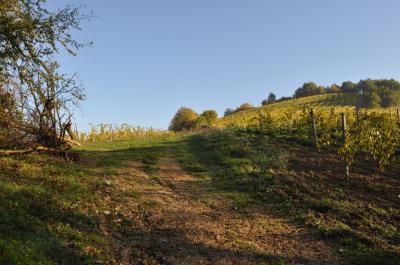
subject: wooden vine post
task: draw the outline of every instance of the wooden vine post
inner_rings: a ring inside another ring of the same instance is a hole
[[[342,129],[342,141],[344,145],[346,142],[347,123],[346,117],[345,113],[341,113]],[[346,175],[349,181],[350,177],[350,169],[348,164],[346,162]]]
[[[360,111],[358,106],[356,106],[356,121],[358,122],[359,121]]]
[[[318,150],[318,139],[316,123],[315,119],[315,115],[313,109],[310,110],[310,114],[312,125],[313,141],[313,142],[315,149]]]
[[[341,113],[342,129],[342,140],[343,144],[345,143],[346,139],[347,123],[346,117],[345,113]]]
[[[114,131],[112,127],[110,130],[110,141],[113,141],[113,137]]]

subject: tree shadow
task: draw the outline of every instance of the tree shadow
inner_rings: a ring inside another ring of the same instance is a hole
[[[262,193],[256,190],[244,189],[243,185],[233,184],[236,180],[235,174],[231,174],[214,158],[212,153],[217,152],[223,147],[205,142],[204,138],[196,136],[189,139],[188,149],[212,176],[212,181],[217,189],[245,194],[255,200],[249,200],[249,204],[259,205],[259,212],[268,215],[278,216],[294,224],[302,224],[312,234],[317,233],[320,238],[333,243],[338,252],[344,245],[345,257],[350,259],[355,264],[400,264],[400,253],[393,250],[398,244],[400,238],[398,233],[386,233],[394,227],[398,227],[398,219],[394,212],[398,212],[397,189],[400,184],[398,168],[391,168],[380,178],[383,182],[369,179],[361,172],[375,172],[370,162],[357,162],[353,169],[359,174],[354,174],[350,181],[346,181],[343,168],[343,163],[338,156],[329,151],[316,152],[310,147],[292,143],[275,143],[275,146],[292,154],[286,170],[272,178],[270,184],[265,188],[270,191]],[[259,183],[258,179],[249,175],[249,181],[253,180],[255,184]],[[269,156],[275,151],[271,150],[265,156]],[[368,222],[371,218],[376,221]],[[388,211],[395,211],[389,215]]]
[[[114,255],[121,264],[285,264],[286,258],[280,256],[267,254],[254,249],[236,248],[231,248],[199,242],[195,242],[188,235],[204,234],[206,231],[181,227],[178,220],[175,226],[165,227],[157,217],[160,213],[152,215],[145,214],[153,209],[150,205],[150,210],[146,209],[138,214],[146,225],[144,227],[132,220],[131,209],[124,209],[130,213],[125,215],[109,216],[102,218],[107,231],[113,237],[118,238],[120,249],[114,249]],[[158,162],[163,157],[173,155],[180,152],[180,148],[186,144],[186,139],[176,142],[167,142],[146,146],[131,147],[123,149],[102,151],[84,150],[80,152],[82,158],[81,163],[85,165],[83,169],[86,174],[97,174],[102,171],[104,177],[108,176],[109,168],[121,169],[130,167],[129,161],[141,161],[141,169],[151,175],[158,175]],[[179,220],[179,216],[186,216],[187,220],[197,220],[203,217],[201,213],[181,210],[174,212],[163,212],[162,218]],[[179,185],[185,185],[188,192],[181,196],[194,196],[189,192],[201,187],[197,184],[183,182]],[[126,198],[114,198],[113,207],[126,207],[127,203]],[[147,193],[143,195],[161,195],[163,194]],[[118,225],[112,222],[116,219],[119,219]],[[114,190],[115,195],[123,191]],[[169,185],[161,181],[160,185]],[[211,235],[204,235],[205,239]],[[107,190],[105,194],[111,194]],[[113,172],[109,175],[118,174]],[[108,189],[115,189],[115,186]]]
[[[285,264],[286,259],[282,257],[274,255],[270,255],[253,250],[235,249],[224,248],[193,241],[186,236],[189,231],[177,228],[152,228],[147,231],[140,229],[131,229],[126,236],[129,245],[132,249],[130,260],[133,264],[139,260],[145,261],[154,260],[161,264],[252,264]],[[194,233],[194,230],[189,233]]]
[[[31,187],[27,187],[14,189],[9,185],[0,185],[0,264],[41,264],[44,262],[50,262],[60,264],[92,264],[96,258],[89,253],[84,253],[80,247],[74,244],[83,241],[81,237],[90,236],[96,233],[96,228],[98,221],[95,217],[89,217],[78,212],[63,207],[58,199],[52,193]]]
[[[178,226],[165,227],[156,219],[143,228],[130,220],[121,220],[127,225],[122,229],[106,218],[110,235],[104,236],[98,224],[104,221],[104,216],[100,214],[87,215],[64,206],[57,193],[65,193],[69,190],[51,179],[38,177],[33,179],[22,174],[12,175],[15,170],[1,168],[0,177],[7,176],[5,185],[0,184],[0,263],[10,264],[33,263],[38,260],[47,260],[61,264],[93,264],[99,258],[97,254],[83,251],[82,246],[76,246],[77,242],[84,242],[86,236],[90,241],[87,245],[94,245],[93,240],[88,238],[96,236],[106,240],[117,237],[121,246],[129,246],[128,250],[115,249],[103,254],[133,264],[173,264],[262,264],[283,264],[288,261],[303,264],[320,264],[319,260],[312,259],[300,254],[289,259],[287,256],[268,254],[250,246],[232,248],[211,244],[196,242],[187,234],[200,234],[206,231],[193,227],[191,231]],[[298,221],[298,214],[307,214],[310,210],[318,214],[333,216],[339,218],[348,215],[350,211],[340,212],[340,208],[334,208],[331,201],[326,202],[334,192],[353,193],[351,197],[345,196],[343,200],[352,199],[359,201],[370,202],[379,201],[385,208],[388,204],[386,194],[382,194],[375,183],[365,185],[367,180],[357,177],[346,183],[337,173],[341,162],[329,154],[322,154],[322,164],[330,165],[322,170],[316,165],[317,155],[310,148],[290,143],[280,146],[300,156],[289,162],[288,171],[305,172],[298,180],[303,180],[303,183],[297,181],[292,175],[280,176],[279,188],[285,196],[266,196],[261,199],[239,185],[225,185],[231,176],[221,177],[225,170],[214,163],[216,158],[204,150],[205,143],[197,135],[174,142],[167,141],[145,146],[136,146],[112,150],[85,150],[79,151],[81,159],[76,166],[83,176],[91,176],[101,182],[107,177],[118,173],[118,168],[130,168],[129,161],[140,161],[142,170],[150,174],[157,175],[159,159],[164,156],[174,154],[186,170],[199,177],[200,181],[175,183],[168,188],[180,190],[180,196],[193,200],[199,199],[200,195],[208,196],[225,191],[232,191],[245,194],[256,199],[247,202],[242,206],[252,208],[257,214],[279,217],[292,224],[304,228]],[[374,264],[384,261],[388,264],[394,264],[400,259],[398,254],[379,247],[379,245],[344,228],[335,228],[330,235],[314,226],[308,226],[309,234],[319,233],[319,237],[331,241],[362,242],[370,253],[357,251],[357,245],[352,245],[356,250],[352,252],[359,261]],[[165,213],[165,218],[183,215],[187,218],[200,219],[204,217],[199,213],[181,211]],[[103,192],[94,181],[87,184],[89,192]],[[399,236],[387,237],[393,245],[398,244]],[[387,174],[394,181],[391,186],[397,183],[395,170]],[[212,187],[202,179],[203,175],[210,175]],[[249,211],[243,211],[243,218],[253,218]],[[103,250],[110,242],[98,242]],[[349,216],[349,220],[356,218],[360,211],[354,211],[354,216]],[[45,189],[36,189],[35,185],[44,185]],[[291,200],[290,204],[280,204],[287,201],[289,195]],[[375,194],[365,196],[361,191]],[[393,202],[389,202],[392,208],[397,209]],[[80,198],[71,196],[68,201]],[[210,150],[215,151],[218,146],[213,146]],[[326,191],[320,189],[321,182]],[[369,209],[360,207],[361,212]],[[360,224],[350,224],[355,228]],[[365,165],[359,165],[360,171]],[[15,188],[19,185],[25,188]]]

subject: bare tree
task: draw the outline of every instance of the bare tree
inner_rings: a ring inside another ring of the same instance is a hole
[[[0,81],[8,85],[12,81],[18,80],[18,96],[24,119],[29,125],[26,129],[34,136],[39,143],[48,146],[59,147],[63,144],[66,132],[70,132],[72,137],[71,129],[73,110],[84,98],[83,90],[76,80],[76,75],[68,76],[59,73],[59,65],[54,55],[58,53],[60,48],[63,48],[72,55],[76,55],[79,49],[91,43],[81,44],[72,39],[71,30],[75,29],[79,30],[80,20],[90,18],[90,15],[81,15],[81,8],[68,6],[62,9],[52,12],[43,7],[46,0],[10,0],[0,1]]]

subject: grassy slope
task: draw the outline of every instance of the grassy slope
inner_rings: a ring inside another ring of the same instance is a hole
[[[356,94],[347,94],[340,93],[336,94],[331,94],[312,96],[295,99],[279,102],[265,106],[253,109],[232,114],[222,118],[217,121],[217,125],[222,127],[230,124],[235,123],[242,121],[247,124],[253,117],[255,117],[260,109],[270,111],[274,115],[280,115],[288,109],[295,109],[299,110],[305,107],[310,108],[312,107],[318,111],[330,110],[332,108],[344,110],[344,109],[353,108],[359,100],[360,96]]]
[[[67,163],[61,159],[44,155],[31,154],[18,156],[0,156],[0,264],[49,264],[64,263],[68,264],[89,263],[93,261],[91,252],[95,252],[107,243],[97,232],[96,228],[97,218],[86,211],[97,199],[90,191],[100,184],[95,177],[80,166]]]
[[[261,204],[270,207],[272,212],[308,226],[313,231],[327,240],[336,244],[338,252],[342,254],[353,264],[400,264],[399,201],[397,188],[400,184],[398,158],[395,166],[387,171],[383,177],[378,175],[370,162],[364,163],[358,162],[354,168],[355,173],[350,181],[346,181],[343,163],[334,151],[325,150],[320,154],[321,166],[317,166],[318,155],[312,148],[294,143],[277,140],[256,131],[229,131],[225,130],[205,136],[192,137],[189,143],[197,161],[206,171],[214,174],[213,183],[222,190],[240,194],[238,201],[244,209],[252,204]]]
[[[342,253],[346,259],[363,264],[400,264],[400,254],[398,186],[400,185],[398,163],[381,178],[368,163],[358,163],[354,169],[356,173],[349,182],[345,181],[342,163],[333,151],[324,151],[321,155],[321,167],[316,166],[317,154],[310,148],[290,142],[280,141],[256,131],[228,131],[219,132],[180,138],[158,139],[145,139],[91,144],[80,150],[81,160],[75,163],[44,155],[0,156],[0,264],[91,264],[95,262],[115,263],[119,257],[118,247],[112,238],[119,237],[120,230],[136,232],[135,223],[118,215],[116,205],[137,203],[138,217],[149,212],[156,206],[151,202],[141,201],[141,193],[134,189],[122,190],[110,185],[106,180],[119,178],[124,170],[130,170],[126,163],[130,161],[141,161],[143,169],[157,180],[159,158],[171,154],[178,157],[183,168],[199,178],[209,177],[210,184],[227,200],[231,200],[236,204],[235,209],[244,216],[248,215],[248,207],[267,208],[269,212],[287,220],[307,226],[310,231],[330,242],[334,242],[338,253]],[[110,214],[123,221],[124,226],[108,223],[107,218]],[[108,224],[109,230],[104,232],[104,223]]]
[[[70,162],[60,158],[43,154],[33,154],[12,156],[0,155],[0,264],[93,264],[97,261],[105,261],[112,264],[116,254],[112,248],[112,243],[99,229],[105,211],[109,210],[109,203],[104,199],[108,185],[107,178],[112,175],[120,168],[124,162],[134,159],[142,159],[150,172],[164,139],[140,139],[138,140],[98,144],[86,147],[80,151],[80,162]],[[128,198],[134,193],[126,195],[115,191],[112,197],[124,196]]]

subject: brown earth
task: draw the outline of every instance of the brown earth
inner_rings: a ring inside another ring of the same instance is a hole
[[[248,207],[245,212],[239,210],[231,199],[217,192],[206,178],[196,178],[184,172],[173,157],[168,156],[161,159],[158,165],[159,172],[157,177],[148,176],[142,169],[142,164],[136,160],[131,162],[109,181],[113,183],[104,190],[104,201],[108,209],[104,211],[102,220],[99,227],[103,234],[108,237],[113,246],[113,251],[120,253],[116,264],[287,264],[341,264],[340,260],[329,245],[312,234],[304,228],[273,215],[261,207]]]

